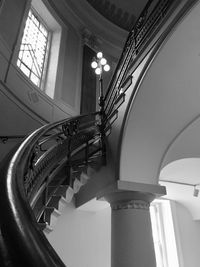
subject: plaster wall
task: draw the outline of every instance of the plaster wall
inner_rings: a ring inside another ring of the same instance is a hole
[[[199,44],[200,40],[199,29],[200,5],[199,1],[176,25],[160,47],[156,47],[154,56],[148,63],[148,68],[144,73],[139,85],[137,94],[132,102],[122,139],[122,144],[120,164],[120,179],[130,181],[146,183],[157,183],[163,158],[170,145],[174,138],[180,134],[186,126],[199,116],[200,112],[199,105],[199,67],[200,63],[199,58]],[[132,80],[138,79],[133,72]]]
[[[18,68],[16,65],[17,57],[25,23],[27,14],[31,4],[31,1],[18,1],[7,0],[2,4],[0,15],[0,62],[1,66],[0,71],[0,79],[6,84],[8,92],[20,99],[20,101],[29,107],[40,118],[41,122],[47,121],[50,122],[60,119],[79,114],[80,105],[81,75],[81,54],[82,50],[81,45],[81,36],[66,19],[64,22],[60,17],[59,13],[51,7],[47,0],[45,2],[49,10],[61,26],[61,37],[60,50],[58,62],[57,79],[56,79],[54,99],[51,98],[29,81]],[[13,97],[12,101],[17,102]]]
[[[41,118],[39,118],[37,114],[33,113],[28,107],[25,107],[23,103],[22,103],[9,93],[7,87],[0,81],[0,121],[1,125],[0,130],[0,136],[23,136],[33,131],[33,130],[42,126],[42,122]],[[12,147],[23,140],[20,137],[15,139],[5,140],[5,142],[0,138],[0,160],[10,151]]]
[[[58,56],[57,69],[53,68],[56,73],[54,97],[50,97],[43,91],[38,88],[32,83],[27,78],[19,69],[16,64],[27,15],[31,5],[31,0],[5,0],[0,8],[0,104],[0,111],[2,115],[0,117],[0,136],[26,135],[35,129],[46,123],[56,121],[76,115],[80,113],[81,79],[82,49],[81,42],[81,35],[70,23],[70,18],[66,19],[59,12],[59,8],[50,5],[48,0],[44,0],[43,3],[49,11],[60,26],[61,30],[60,43],[56,48],[60,48]],[[15,140],[10,140],[5,143],[0,141],[0,161],[7,152],[21,140],[17,139]],[[39,4],[38,0],[34,3]],[[41,10],[44,14],[44,9]]]
[[[97,212],[76,210],[71,203],[62,213],[57,222],[52,233],[46,235],[49,241],[66,265],[70,267],[110,267],[110,261],[111,253],[110,249],[111,243],[111,211],[109,207]],[[200,257],[199,253],[200,239],[199,240],[200,232],[200,221],[194,221],[189,211],[184,206],[177,202],[172,202],[172,213],[176,238],[179,262],[180,267],[199,267]],[[173,264],[173,258],[171,262]]]
[[[175,226],[175,230],[177,242],[177,246],[179,255],[179,261],[180,267],[197,267],[199,266],[200,258],[199,250],[200,242],[199,235],[200,237],[200,221],[194,221],[189,211],[182,205],[177,202],[174,202],[174,207],[172,210]]]
[[[111,225],[111,212],[110,207],[97,212],[86,211],[76,210],[71,203],[63,212],[61,216],[60,216],[54,229],[50,234],[47,234],[47,238],[50,242],[58,254],[64,262],[68,267],[110,267],[110,254],[111,232],[110,223]]]

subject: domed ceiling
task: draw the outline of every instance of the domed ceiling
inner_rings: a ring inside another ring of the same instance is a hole
[[[86,0],[92,7],[107,19],[127,31],[129,31],[132,27],[143,9],[148,1],[149,0]]]

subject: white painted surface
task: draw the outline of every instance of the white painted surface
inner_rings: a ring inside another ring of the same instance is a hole
[[[194,192],[195,188],[199,190],[200,186],[200,158],[185,158],[187,159],[182,159],[174,161],[167,165],[163,168],[160,174],[160,184],[166,186],[167,192],[166,198],[170,199],[175,200],[183,205],[188,211],[191,215],[194,220],[200,220],[200,194],[194,197]]]
[[[83,205],[77,208],[77,210],[86,211],[95,212],[106,209],[107,208],[109,208],[109,203],[106,201],[100,200],[96,200],[98,199],[94,198]]]
[[[200,263],[200,255],[199,251],[200,243],[200,222],[198,221],[193,221],[191,215],[187,209],[179,203],[175,203],[174,209],[172,209],[174,218],[175,225],[175,229],[177,242],[179,254],[180,267],[199,267]]]
[[[180,203],[187,208],[188,212],[190,212],[191,215],[194,220],[200,220],[200,201],[199,197],[193,197],[194,187],[190,186],[181,185],[163,182],[161,184],[165,186],[166,186],[167,192],[166,198],[173,200],[175,200]]]
[[[162,168],[169,164],[170,163],[181,159],[188,158],[200,158],[200,144],[199,140],[200,126],[200,120],[199,115],[197,118],[184,128],[182,132],[180,132],[170,144],[163,158],[162,164]],[[197,163],[192,163],[196,165],[199,163],[195,162]],[[200,182],[200,177],[199,180]]]
[[[199,102],[200,98],[199,81],[200,58],[199,55],[200,51],[199,47],[200,39],[199,30],[200,4],[198,3],[177,27],[160,51],[152,63],[143,80],[131,109],[125,130],[123,139],[120,168],[120,179],[148,183],[157,183],[159,175],[162,159],[171,143],[178,134],[192,121],[200,114],[200,107]]]
[[[47,235],[46,236],[64,262],[69,267],[110,267],[110,261],[111,253],[110,255],[111,229],[111,212],[109,207],[101,211],[95,212],[80,211],[74,209],[72,205],[65,208],[58,220],[55,226],[54,231]],[[200,257],[199,251],[200,241],[200,221],[194,221],[189,211],[182,205],[175,201],[172,206],[172,212],[176,238],[180,267],[199,267]]]
[[[61,258],[68,267],[110,267],[110,244],[111,240],[110,235],[111,235],[110,222],[110,208],[105,209],[96,213],[77,210],[71,204],[63,211],[61,216],[59,217],[56,225],[54,231],[47,235],[48,239],[55,249]]]
[[[173,182],[187,183],[192,185],[199,184],[200,184],[200,158],[185,158],[178,160],[174,161],[167,165],[163,168],[160,174],[160,180],[169,180]]]

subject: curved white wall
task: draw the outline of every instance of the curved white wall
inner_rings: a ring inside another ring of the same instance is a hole
[[[123,139],[120,168],[120,179],[124,180],[148,183],[157,183],[163,158],[169,146],[176,136],[193,120],[200,114],[200,91],[199,86],[200,78],[199,74],[200,64],[200,51],[199,47],[200,41],[199,27],[200,19],[200,4],[198,3],[179,24],[163,46],[153,61],[144,78],[141,84],[137,95],[132,106],[126,125]]]
[[[191,123],[177,136],[176,137],[169,146],[163,158],[162,167],[163,168],[164,167],[171,162],[176,161],[180,159],[187,158],[195,157],[199,158],[200,156],[200,144],[199,140],[200,128],[200,119],[199,117],[196,119]]]

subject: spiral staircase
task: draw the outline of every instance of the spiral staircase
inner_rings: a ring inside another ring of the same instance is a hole
[[[58,216],[62,216],[62,208],[73,200],[77,207],[98,196],[102,190],[111,184],[117,183],[120,188],[120,184],[116,179],[119,175],[119,163],[124,127],[134,99],[137,93],[144,74],[155,55],[169,34],[185,14],[197,1],[162,0],[158,1],[149,0],[141,14],[130,31],[121,56],[104,99],[104,111],[63,120],[55,123],[45,125],[29,135],[7,155],[1,163],[0,196],[1,213],[0,224],[0,260],[3,266],[65,266],[47,240],[44,234],[52,230]],[[134,81],[132,75],[133,71],[136,76]]]

